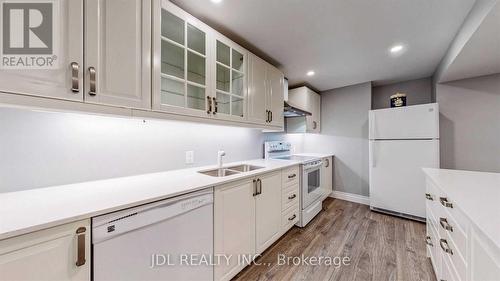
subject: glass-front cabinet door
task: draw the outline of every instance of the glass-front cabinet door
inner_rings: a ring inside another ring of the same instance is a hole
[[[208,74],[209,34],[207,26],[169,2],[161,0],[161,9],[154,9],[155,14],[154,44],[155,44],[153,61],[154,77],[153,109],[163,111],[192,115],[199,115],[203,116],[212,115],[210,111],[210,91]]]
[[[214,51],[215,62],[213,70],[214,71],[215,89],[214,103],[217,118],[226,119],[241,120],[246,117],[247,75],[247,52],[242,48],[221,35],[216,35],[214,39]]]

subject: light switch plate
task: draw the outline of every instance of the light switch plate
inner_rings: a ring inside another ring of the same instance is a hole
[[[194,151],[186,151],[185,157],[186,157],[185,163],[188,164],[193,164],[194,162]]]

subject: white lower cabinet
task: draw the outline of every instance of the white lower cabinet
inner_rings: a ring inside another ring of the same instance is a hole
[[[321,169],[321,186],[324,191],[324,198],[328,197],[332,192],[333,190],[333,161],[332,157],[326,157],[322,159],[323,165]]]
[[[281,172],[269,174],[259,177],[262,187],[260,192],[256,197],[256,253],[260,254],[275,241],[279,238],[281,229]]]
[[[255,186],[252,179],[248,179],[225,185],[216,188],[214,195],[214,251],[215,255],[223,255],[232,257],[227,264],[225,259],[221,258],[219,264],[214,267],[214,280],[229,280],[247,265],[238,262],[238,255],[248,254],[253,255],[255,251],[255,210],[256,206],[254,197],[255,191]]]
[[[220,263],[214,267],[214,280],[230,280],[256,257],[276,241],[298,221],[298,181],[294,181],[285,187],[283,183],[282,173],[287,173],[292,170],[286,169],[265,174],[220,186],[215,188],[214,197],[214,252],[216,256],[220,256]],[[286,192],[290,193],[291,201],[284,200],[283,197]],[[221,254],[230,259],[228,264]],[[292,172],[298,173],[298,165]]]
[[[11,238],[0,241],[0,280],[90,280],[91,257],[90,248],[90,220],[87,219]]]
[[[500,248],[495,245],[486,237],[478,229],[473,221],[468,220],[466,215],[462,212],[460,207],[443,189],[439,188],[428,179],[425,196],[427,200],[426,205],[427,237],[426,236],[427,252],[427,256],[430,257],[431,261],[437,280],[456,281],[493,281],[500,280]]]

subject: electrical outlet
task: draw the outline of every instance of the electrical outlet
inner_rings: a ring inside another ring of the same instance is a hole
[[[185,163],[188,164],[193,164],[194,162],[194,151],[186,151],[185,157],[186,157]]]

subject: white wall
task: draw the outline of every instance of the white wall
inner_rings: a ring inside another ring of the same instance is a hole
[[[176,169],[192,166],[185,164],[185,151],[191,150],[195,151],[195,166],[215,164],[218,149],[226,150],[225,162],[261,158],[263,149],[263,135],[261,130],[173,121],[153,120],[132,119],[68,113],[54,113],[11,108],[0,108],[0,192],[15,191],[61,184]]]
[[[440,140],[441,168],[496,172],[500,172],[500,74],[460,80],[442,84],[437,84],[436,93],[440,109]]]

